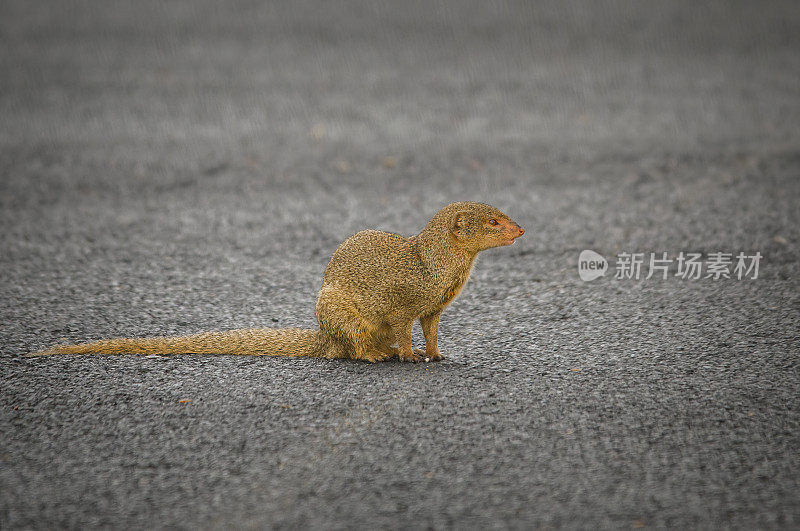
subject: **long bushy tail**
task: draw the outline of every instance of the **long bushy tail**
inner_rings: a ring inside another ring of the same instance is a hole
[[[45,351],[29,354],[29,356],[37,356],[59,354],[128,354],[151,355],[188,354],[221,354],[240,355],[301,356],[319,357],[324,354],[319,330],[295,329],[279,329],[263,328],[261,329],[242,329],[219,332],[206,332],[187,336],[138,338],[116,338],[81,344],[55,346]]]

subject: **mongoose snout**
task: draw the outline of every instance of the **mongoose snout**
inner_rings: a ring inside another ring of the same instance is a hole
[[[525,229],[520,226],[515,222],[509,220],[506,229],[509,234],[509,237],[513,240],[521,236],[525,233]]]

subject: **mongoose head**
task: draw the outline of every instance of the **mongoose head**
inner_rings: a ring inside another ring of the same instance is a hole
[[[523,235],[526,231],[498,209],[487,204],[468,202],[449,204],[442,212],[447,211],[447,216],[450,220],[451,234],[457,244],[471,251],[477,252],[490,248],[514,244],[515,239]]]

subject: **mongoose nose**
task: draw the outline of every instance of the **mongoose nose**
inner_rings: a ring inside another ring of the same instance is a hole
[[[521,236],[525,233],[525,229],[521,227],[518,226],[519,236]]]

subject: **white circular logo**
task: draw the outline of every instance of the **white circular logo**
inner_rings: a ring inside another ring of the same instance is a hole
[[[579,254],[578,267],[578,271],[580,278],[584,281],[591,281],[601,276],[604,276],[608,268],[608,263],[603,256],[591,250],[584,250]]]

